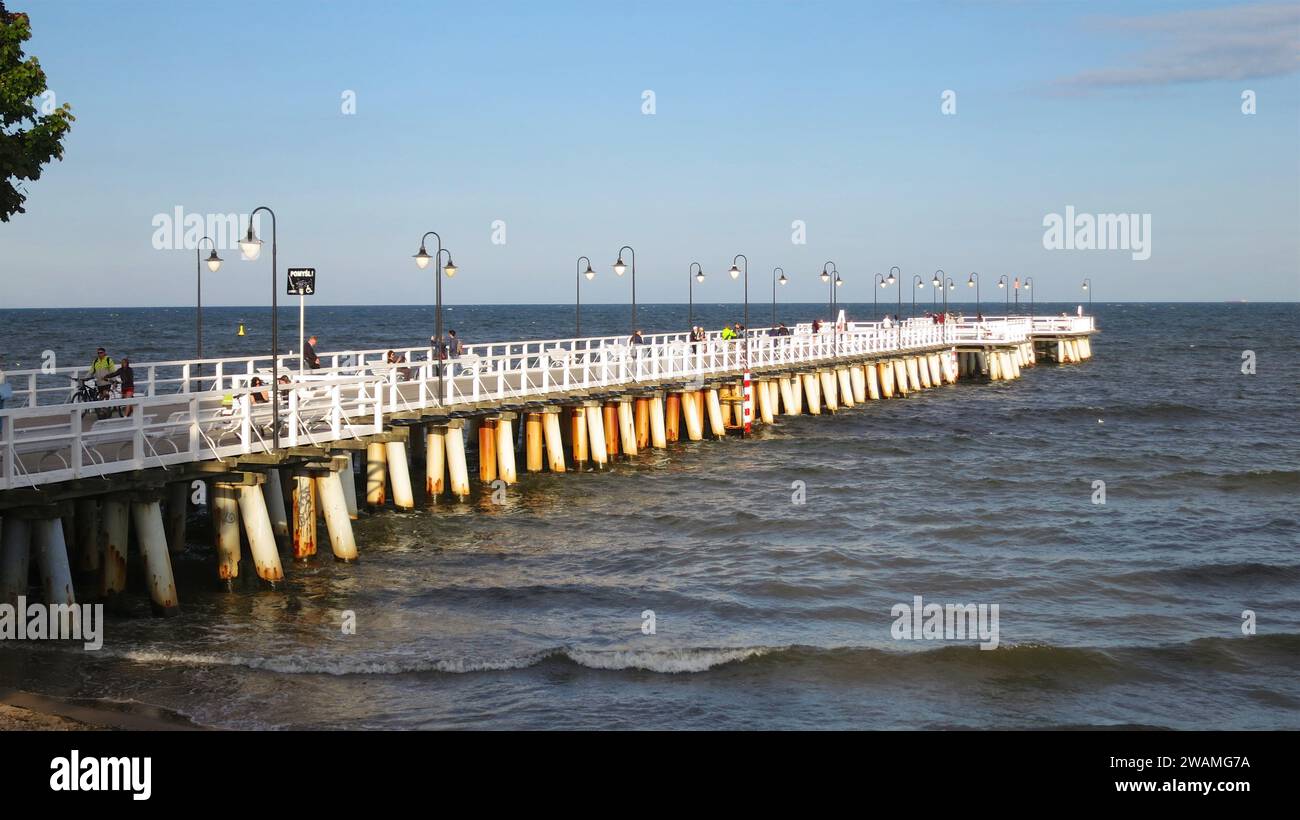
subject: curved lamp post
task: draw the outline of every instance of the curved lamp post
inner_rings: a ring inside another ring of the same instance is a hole
[[[1034,312],[1034,295],[1032,289],[1032,276],[1024,278],[1023,288],[1029,292],[1031,303],[1030,315],[1032,319]]]
[[[431,260],[436,266],[441,264],[442,253],[446,252],[448,261],[442,270],[448,278],[453,277],[457,271],[449,251],[443,248],[440,235],[435,231],[428,231],[422,236],[418,252],[414,256],[418,268],[422,270],[427,268]],[[438,400],[441,405],[443,398],[443,386],[442,382],[443,364],[442,354],[444,342],[443,335],[443,314],[441,276],[436,275],[435,344],[434,354],[436,362]],[[437,249],[433,257],[427,253],[426,242],[429,235],[437,239]]]
[[[901,269],[897,266],[892,266],[886,279],[886,282],[892,285],[897,283],[898,304],[897,311],[895,315],[896,321],[901,315],[901,278],[902,274]],[[896,331],[897,345],[901,348],[901,324],[898,320],[894,324],[898,326]],[[896,278],[895,274],[896,270],[898,274]]]
[[[1091,278],[1084,278],[1082,285],[1082,289],[1088,292],[1089,302],[1089,314],[1092,314],[1092,303]]]
[[[618,257],[616,262],[613,267],[615,274],[621,277],[627,268],[623,260],[622,253],[625,249],[631,253],[631,320],[632,324],[631,331],[633,334],[637,329],[637,319],[635,281],[635,275],[636,271],[635,262],[635,252],[633,248],[625,245],[619,249]]]
[[[912,301],[911,318],[915,318],[915,304],[916,290],[924,288],[924,279],[918,274],[914,274],[913,280]]]
[[[693,312],[693,287],[695,283],[702,283],[705,277],[699,262],[692,262],[688,269],[688,323],[692,330],[694,329]]]
[[[773,284],[772,322],[770,327],[775,328],[777,325],[777,284],[784,286],[789,282],[782,268],[776,267],[773,272],[774,279]],[[777,272],[780,271],[780,278],[777,280]]]
[[[835,319],[834,312],[835,290],[835,286],[832,280],[832,274],[838,274],[837,267],[833,261],[829,261],[824,264],[820,277],[823,283],[831,282],[828,300],[828,308],[831,312],[831,317],[833,323]]]
[[[977,272],[972,272],[967,283],[968,287],[975,287],[977,292],[977,320],[982,320],[982,305],[980,300],[979,287],[979,276]]]
[[[1001,275],[998,282],[998,288],[1006,290],[1008,284],[1010,284],[1008,277],[1005,275]],[[1005,315],[1009,317],[1010,315],[1010,291],[1008,290],[1005,296]]]
[[[581,279],[584,274],[589,281],[594,279],[595,273],[591,266],[590,259],[586,256],[580,256],[577,260],[575,274],[575,337],[581,337],[580,324],[580,289]],[[584,260],[588,263],[585,271],[581,268]]]
[[[943,269],[938,269],[935,273],[932,279],[931,284],[933,289],[932,294],[932,309],[937,306],[938,298],[940,293],[943,289],[943,278],[945,275]]]
[[[874,286],[873,288],[873,313],[876,322],[880,322],[880,317],[878,305],[878,295]],[[887,287],[887,278],[882,274],[878,273],[874,275],[873,285],[878,285],[882,290]]]
[[[728,272],[733,280],[737,279],[743,271],[736,264],[737,260],[744,259],[744,313],[743,336],[743,346],[744,366],[748,369],[748,355],[749,321],[748,308],[747,257],[743,254],[737,254],[733,259],[733,263]]]
[[[203,236],[196,245],[196,288],[197,292],[196,305],[196,340],[197,358],[201,361],[197,364],[200,388],[202,388],[202,367],[203,352],[202,335],[201,276],[202,267],[201,260],[201,250],[203,242],[207,241],[212,246],[210,255],[206,261],[210,271],[214,273],[218,271],[223,261],[217,254],[215,243],[210,237]]]
[[[260,210],[270,214],[272,221],[272,236],[271,303],[272,318],[271,322],[272,374],[273,451],[280,449],[280,424],[278,327],[277,246],[277,224],[274,212],[266,206],[259,206],[249,214],[249,223],[245,237],[239,243],[244,256],[252,261],[258,260],[263,242],[255,234],[253,225],[255,216]]]

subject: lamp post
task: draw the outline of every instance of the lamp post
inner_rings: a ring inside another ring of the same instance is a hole
[[[635,250],[629,246],[624,246],[619,249],[618,257],[616,262],[613,267],[616,274],[621,277],[627,268],[623,260],[622,253],[624,249],[631,253],[631,320],[632,324],[631,331],[633,334],[637,329],[637,317],[636,302],[635,279],[636,270],[635,263]]]
[[[982,305],[980,300],[979,287],[979,276],[977,272],[972,272],[967,283],[968,287],[975,287],[977,292],[977,320],[982,320]]]
[[[914,274],[913,280],[912,301],[911,318],[915,319],[915,304],[916,290],[924,288],[924,279],[918,274]]]
[[[938,297],[943,288],[943,278],[945,275],[941,268],[935,272],[931,282],[932,286],[932,309],[937,307]]]
[[[1024,280],[1023,286],[1029,293],[1031,301],[1030,317],[1032,318],[1034,311],[1034,295],[1032,289],[1032,275]]]
[[[1092,315],[1092,299],[1091,282],[1090,278],[1085,278],[1082,285],[1082,289],[1088,292],[1089,302],[1089,314]]]
[[[873,288],[873,315],[876,322],[880,322],[880,317],[878,305],[878,295],[874,286]],[[887,278],[882,274],[878,273],[874,275],[873,285],[878,285],[882,290],[887,287]]]
[[[901,269],[897,266],[892,266],[889,272],[886,282],[892,285],[897,283],[898,305],[897,311],[895,315],[895,323],[898,327],[896,332],[897,340],[897,345],[901,348],[901,324],[898,320],[901,315],[901,278],[902,274]],[[895,277],[895,271],[899,273]]]
[[[440,235],[435,231],[428,231],[422,236],[418,252],[413,256],[419,269],[426,269],[432,260],[436,270],[441,261],[442,253],[447,252],[447,263],[442,270],[448,278],[453,277],[457,271],[449,251],[443,248]],[[434,355],[437,362],[436,366],[438,397],[440,405],[443,399],[443,386],[442,382],[443,366],[442,360],[444,343],[443,336],[443,314],[441,276],[435,275],[436,286],[435,333],[435,346]],[[437,238],[437,250],[432,257],[427,253],[426,242],[429,235]]]
[[[998,287],[1005,290],[1010,283],[1006,275],[1001,275],[998,282]],[[1010,292],[1007,290],[1005,297],[1005,305],[1006,316],[1010,317]]]
[[[272,217],[272,253],[271,302],[272,320],[271,324],[272,376],[273,451],[280,449],[280,422],[279,379],[277,259],[278,254],[276,217],[273,211],[265,206],[259,206],[250,213],[248,227],[245,238],[239,242],[241,250],[246,258],[253,261],[258,260],[263,242],[254,233],[254,216],[261,211],[265,211]]]
[[[695,283],[702,283],[705,277],[700,263],[696,262],[692,262],[688,269],[688,323],[691,329],[694,330],[693,309],[693,287]]]
[[[820,275],[822,283],[831,283],[828,300],[828,308],[831,312],[831,317],[833,324],[835,320],[834,312],[835,290],[835,286],[832,280],[832,274],[838,274],[837,267],[833,261],[829,261],[824,264],[823,270]]]
[[[590,259],[586,256],[580,256],[577,260],[575,274],[575,337],[581,337],[580,324],[580,288],[581,278],[585,275],[589,282],[594,278],[595,273],[591,266]],[[582,263],[585,259],[587,263],[586,271],[582,271]]]
[[[744,312],[743,335],[743,345],[744,367],[748,369],[748,349],[749,329],[747,267],[747,257],[743,254],[737,254],[733,259],[733,263],[728,272],[733,280],[737,279],[743,271],[737,267],[736,261],[744,259]]]
[[[202,367],[203,351],[202,336],[201,275],[202,268],[201,259],[201,248],[204,241],[212,245],[211,253],[207,260],[207,265],[211,272],[218,272],[223,260],[217,255],[215,243],[210,237],[203,236],[196,245],[196,324],[197,358],[201,361],[197,364],[200,386],[202,387]]]
[[[776,267],[773,272],[774,279],[773,284],[772,322],[770,327],[775,328],[777,325],[777,284],[784,286],[789,282],[782,268]],[[777,272],[780,271],[780,278],[777,280]]]

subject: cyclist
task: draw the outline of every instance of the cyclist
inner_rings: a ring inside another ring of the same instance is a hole
[[[110,389],[109,377],[117,367],[117,363],[107,354],[104,347],[98,347],[96,353],[96,357],[90,365],[90,375],[95,381],[100,400],[109,399]]]

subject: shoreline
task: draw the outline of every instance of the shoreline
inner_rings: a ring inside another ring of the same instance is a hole
[[[181,715],[153,706],[137,702],[116,703],[90,700],[65,700],[17,690],[0,691],[0,732],[15,731],[171,731],[204,730],[209,728],[196,723]]]

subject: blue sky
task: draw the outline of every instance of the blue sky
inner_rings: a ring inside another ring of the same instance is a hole
[[[264,203],[278,213],[281,266],[316,266],[320,304],[430,302],[433,282],[410,261],[424,230],[439,230],[461,270],[443,292],[448,302],[569,302],[577,255],[591,255],[599,276],[583,289],[583,302],[624,302],[629,284],[609,269],[621,244],[637,248],[639,301],[685,302],[688,265],[699,260],[708,275],[697,301],[739,301],[739,286],[723,274],[738,251],[750,258],[751,286],[762,292],[778,264],[793,278],[782,299],[819,302],[821,263],[833,259],[846,280],[842,301],[871,301],[873,275],[897,264],[907,274],[1033,275],[1039,300],[1076,300],[1081,277],[1091,276],[1097,300],[1293,300],[1300,296],[1300,84],[1295,68],[1300,19],[1284,6],[1213,3],[426,3],[7,2],[33,19],[28,52],[40,58],[59,103],[70,102],[77,117],[62,160],[29,188],[28,212],[0,226],[0,307],[193,304],[194,252],[152,247],[157,213],[246,213]],[[1151,213],[1151,259],[1136,262],[1126,250],[1046,250],[1042,218],[1069,205],[1084,213]],[[232,249],[220,274],[204,276],[205,304],[259,304],[265,301],[270,260],[244,261]],[[1257,114],[1242,114],[1242,90],[1256,92]],[[941,113],[942,92],[956,91],[956,115]],[[807,244],[790,242],[794,220],[806,223]],[[342,93],[356,93],[356,114],[341,113]],[[505,221],[506,244],[492,243],[493,221]],[[655,91],[655,114],[642,114],[644,90]]]

